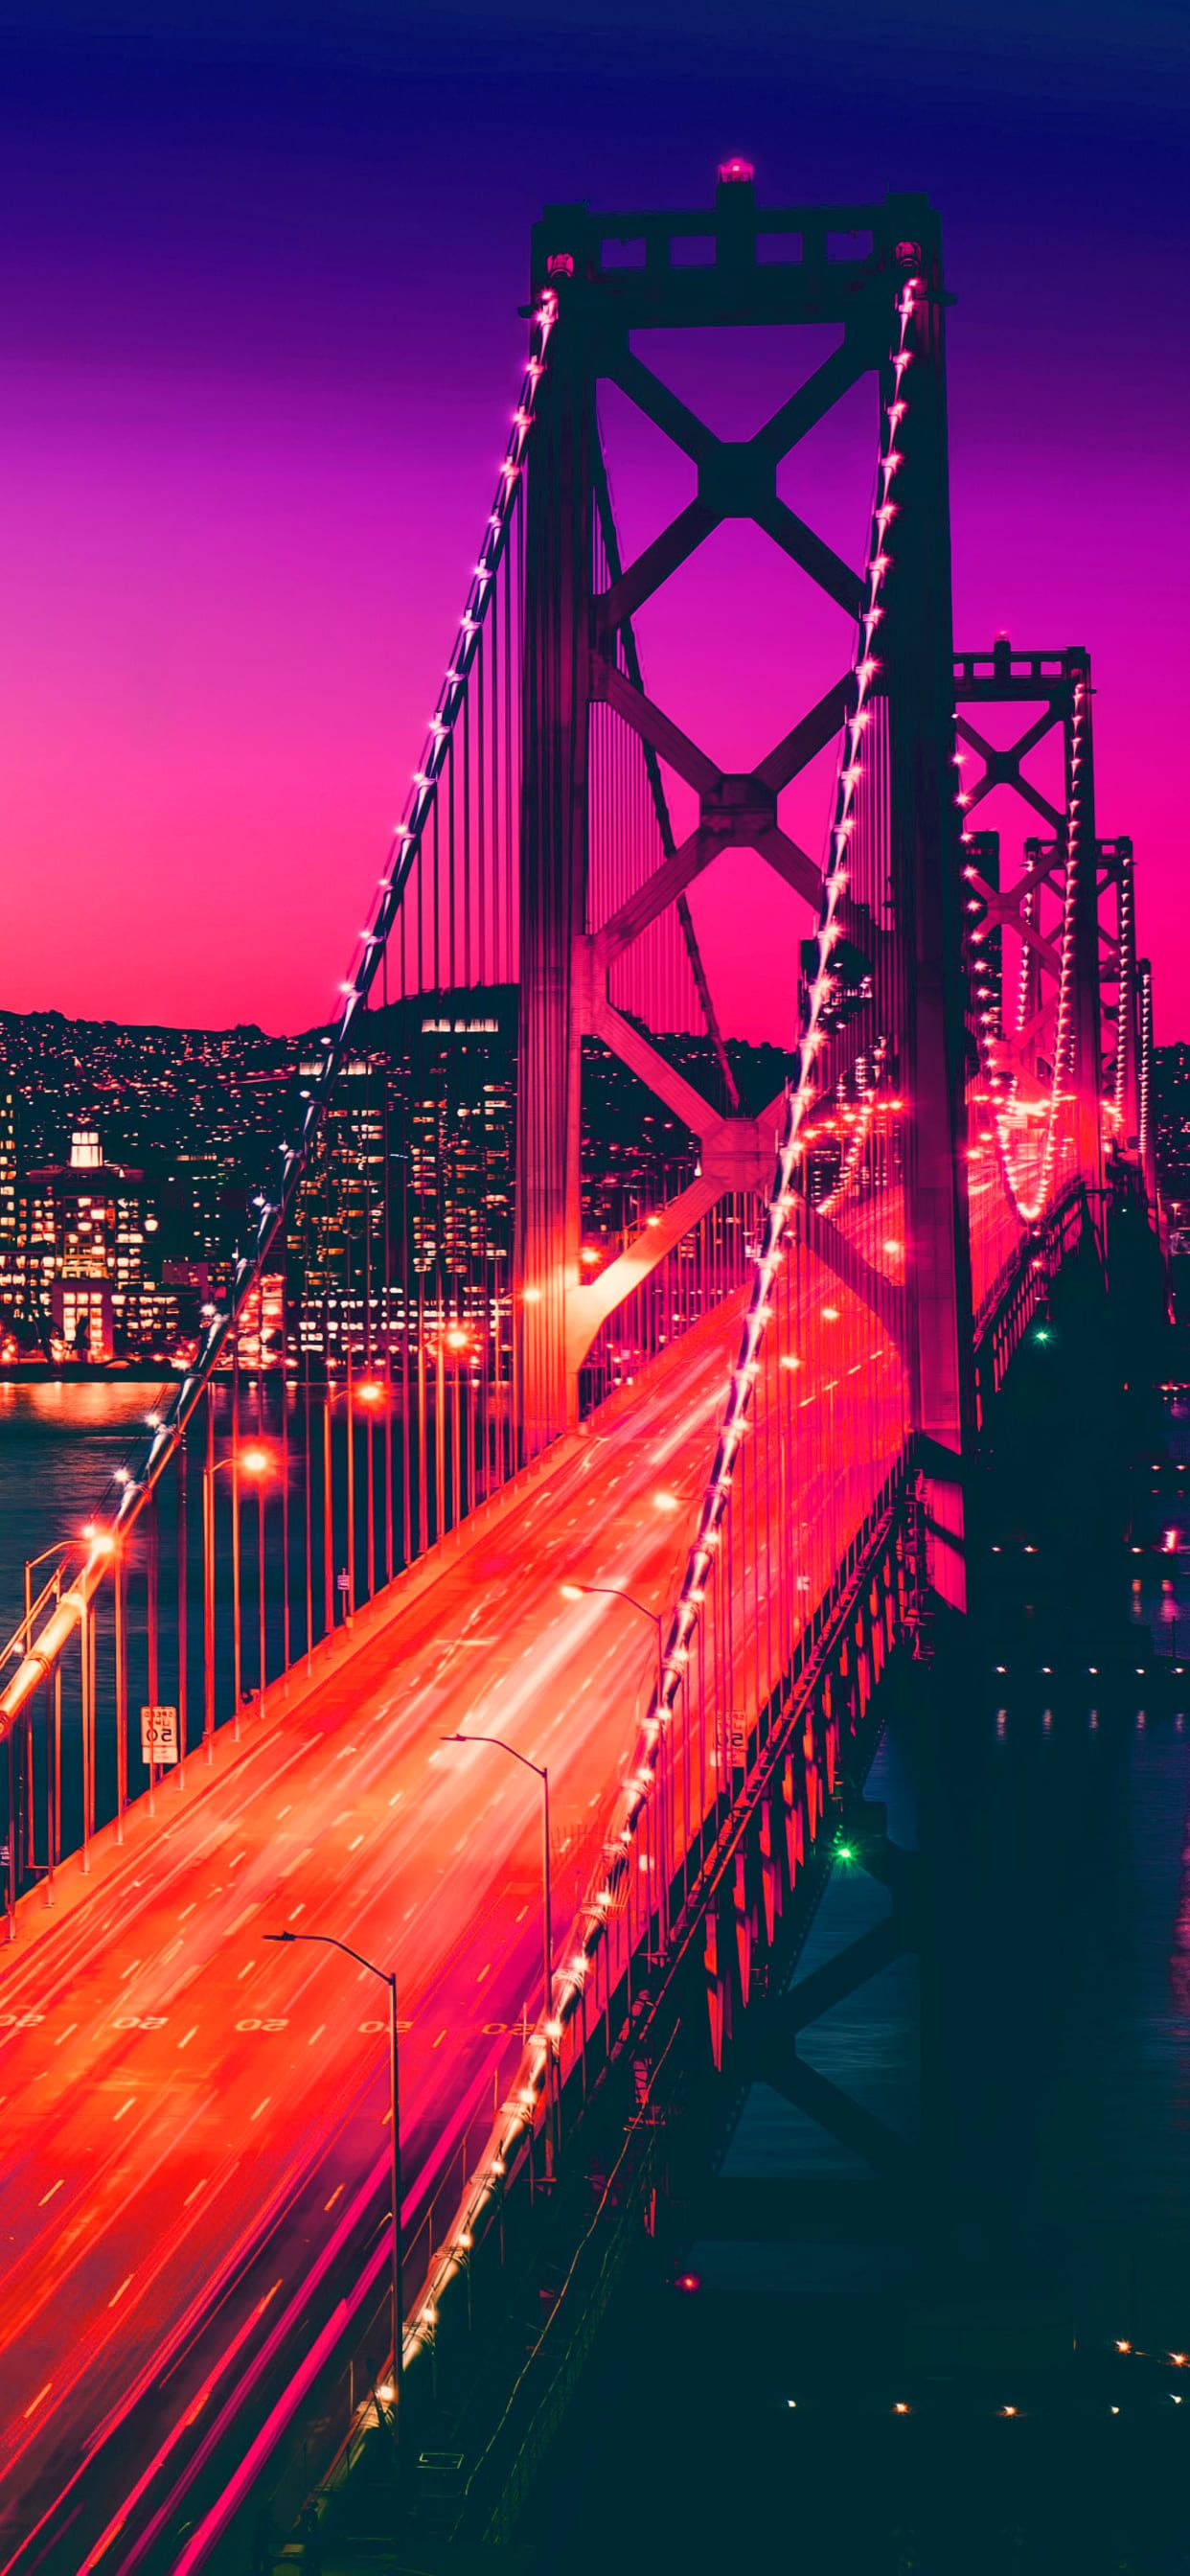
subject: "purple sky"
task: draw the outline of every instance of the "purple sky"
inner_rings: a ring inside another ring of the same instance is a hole
[[[1181,901],[1180,581],[1185,385],[1184,11],[1145,0],[1127,12],[1015,1],[979,28],[925,0],[800,14],[764,0],[588,10],[340,5],[190,9],[17,0],[0,123],[0,218],[9,252],[0,430],[6,503],[1,1004],[128,1018],[296,1026],[326,1016],[436,691],[520,376],[528,226],[544,201],[583,196],[602,206],[709,202],[720,156],[746,151],[768,203],[924,188],[944,212],[951,290],[951,424],[957,641],[1088,645],[1094,656],[1100,825],[1137,841],[1142,942],[1156,953],[1159,1033],[1190,1027],[1190,938]],[[751,761],[846,656],[846,629],[753,530],[722,532],[640,629],[649,685],[725,762]],[[756,1033],[787,1021],[793,956],[756,932],[747,864],[702,892],[727,1025]],[[853,559],[863,534],[874,431],[858,410],[803,451],[790,497]],[[686,498],[680,466],[608,413],[616,500],[630,541]],[[732,398],[745,428],[780,396],[764,350]],[[730,674],[688,648],[706,620],[734,637]],[[827,814],[821,778],[799,819],[817,849]]]

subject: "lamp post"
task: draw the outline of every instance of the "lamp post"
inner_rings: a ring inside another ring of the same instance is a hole
[[[204,1633],[204,1736],[209,1750],[214,1736],[214,1643],[215,1621],[214,1477],[223,1467],[232,1469],[232,1508],[237,1536],[241,1473],[251,1479],[257,1486],[258,1592],[258,1703],[262,1708],[265,1676],[265,1611],[264,1490],[267,1479],[274,1472],[275,1461],[269,1449],[254,1443],[241,1450],[234,1448],[219,1460],[208,1457],[203,1466]],[[240,1600],[238,1583],[233,1594],[234,1736],[239,1741],[241,1653]]]
[[[326,1635],[332,1635],[335,1624],[334,1520],[333,1497],[332,1408],[341,1395],[346,1401],[346,1585],[342,1587],[344,1624],[351,1627],[355,1609],[356,1542],[355,1523],[355,1431],[358,1406],[362,1408],[366,1431],[367,1598],[371,1597],[374,1584],[374,1476],[371,1427],[385,1403],[386,1386],[374,1373],[356,1381],[351,1370],[349,1349],[347,1378],[341,1387],[327,1382],[325,1391],[323,1461],[323,1506],[324,1615]]]
[[[542,1789],[543,1929],[543,1985],[547,2048],[547,2112],[546,2135],[547,2161],[552,2168],[555,2091],[553,2079],[553,2042],[549,2034],[553,2019],[552,1908],[549,1784],[548,1766],[539,1764],[503,1738],[488,1734],[458,1732],[442,1737],[444,1743],[483,1744],[500,1749],[536,1776]]]
[[[390,2185],[392,2237],[390,2287],[395,2403],[395,2441],[399,2451],[403,2373],[403,2264],[401,2215],[403,2197],[400,2125],[399,2052],[396,1972],[382,1969],[350,1945],[334,1936],[317,1933],[298,1933],[285,1929],[263,1935],[266,1941],[276,1944],[304,1943],[335,1948],[385,1985],[389,1994],[391,2125]]]
[[[626,1605],[653,1627],[656,1644],[656,1692],[657,1718],[664,1753],[666,1742],[663,1707],[664,1660],[663,1630],[665,1614],[651,1608],[624,1587],[608,1584],[588,1584],[566,1579],[559,1586],[563,1597],[571,1601],[586,1597],[611,1597]],[[658,1893],[659,1926],[663,1939],[667,1936],[669,1852],[667,1848],[662,1855],[662,1883]],[[660,1840],[668,1845],[665,1807],[668,1784],[668,1762],[663,1760],[660,1770]]]
[[[660,1717],[663,1682],[663,1612],[651,1609],[635,1595],[622,1587],[605,1584],[587,1584],[567,1579],[561,1583],[560,1589],[563,1597],[569,1600],[576,1600],[583,1597],[612,1597],[628,1605],[653,1627],[656,1640],[658,1713]]]
[[[62,1661],[55,1657],[53,1679],[48,1686],[46,1708],[46,1752],[47,1902],[53,1904],[54,1866],[60,1855],[61,1827]],[[27,1652],[32,1640],[32,1622],[37,1609],[52,1595],[56,1606],[61,1601],[64,1566],[62,1561],[79,1544],[74,1538],[59,1540],[25,1562],[23,1650]],[[9,1857],[8,1898],[10,1917],[15,1900],[16,1833],[13,1730],[9,1730]],[[35,1600],[32,1579],[34,1571],[52,1558],[58,1558]],[[32,1845],[32,1720],[30,1716],[28,1736],[29,1756],[30,1841]],[[50,1713],[53,1709],[52,1744]]]

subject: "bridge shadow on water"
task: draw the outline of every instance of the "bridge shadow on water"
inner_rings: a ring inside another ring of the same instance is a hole
[[[1075,1264],[1021,1350],[987,1437],[973,1507],[973,1615],[966,1639],[938,1638],[934,1664],[893,1667],[879,1753],[800,1957],[781,1985],[806,1981],[889,1915],[888,1844],[914,1887],[915,1943],[799,2031],[796,2050],[811,2082],[785,2085],[779,2060],[747,2036],[670,2146],[670,2188],[653,2238],[630,2263],[519,2536],[543,2568],[791,2566],[806,2570],[1190,2570],[1190,2264],[1190,1630],[1178,1637],[1190,1398],[1125,1384],[1138,1327],[1147,1341],[1145,1379],[1173,1368],[1130,1284],[1127,1243],[1114,1256],[1124,1292],[1107,1305]]]

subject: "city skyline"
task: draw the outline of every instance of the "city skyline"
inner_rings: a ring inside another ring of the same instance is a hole
[[[276,1169],[281,1141],[320,1078],[324,1030],[276,1039],[254,1028],[182,1031],[0,1012],[0,1360],[54,1366],[69,1358],[100,1364],[150,1357],[177,1369],[193,1360],[206,1316],[230,1294],[237,1257]],[[267,1319],[256,1300],[234,1338],[241,1367],[321,1365],[360,1319],[370,1354],[432,1340],[446,1318],[492,1329],[494,1350],[507,1353],[507,1327],[491,1323],[493,1298],[507,1300],[513,1244],[517,1010],[511,987],[419,995],[371,1015],[341,1073],[320,1140],[265,1287]],[[693,1168],[692,1134],[607,1051],[589,1042],[583,1133],[584,1260],[588,1277]],[[778,1093],[788,1062],[772,1051],[728,1042],[741,1099],[756,1106]],[[713,1075],[709,1041],[672,1035],[663,1041],[671,1061],[699,1080]],[[369,1235],[366,1281],[357,1247]]]

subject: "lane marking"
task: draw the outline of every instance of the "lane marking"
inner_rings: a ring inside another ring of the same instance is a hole
[[[251,2115],[251,2122],[255,2122],[267,2107],[271,2097],[265,2096]]]
[[[199,2026],[195,2024],[178,2043],[179,2050],[185,2049],[196,2034]]]
[[[134,2275],[128,2275],[108,2303],[109,2309],[115,2307],[121,2299],[133,2280]]]
[[[353,1840],[348,1847],[349,1852],[354,1852],[364,1840],[364,1835],[361,1831]],[[456,1848],[462,1848],[461,1844]]]
[[[291,1923],[297,1919],[305,1910],[305,1901],[302,1900],[293,1908],[287,1920]]]
[[[39,2202],[39,2207],[45,2207],[64,2186],[64,2177],[60,2179],[48,2190]]]
[[[311,2035],[308,2045],[313,2046],[322,2035],[327,2025],[324,2024],[319,2026]]]
[[[55,2047],[62,2045],[67,2038],[79,2027],[78,2023],[73,2021],[68,2024],[54,2041]]]
[[[136,2097],[128,2097],[114,2116],[114,2122],[119,2122],[134,2105]]]
[[[335,2189],[331,2196],[324,2205],[324,2214],[330,2212],[341,2195],[345,2187],[342,2181]]]
[[[44,2385],[24,2411],[24,2420],[28,2420],[48,2395],[52,2387],[52,2382]]]
[[[184,2201],[183,2207],[188,2207],[206,2187],[206,2177],[195,2185]]]

